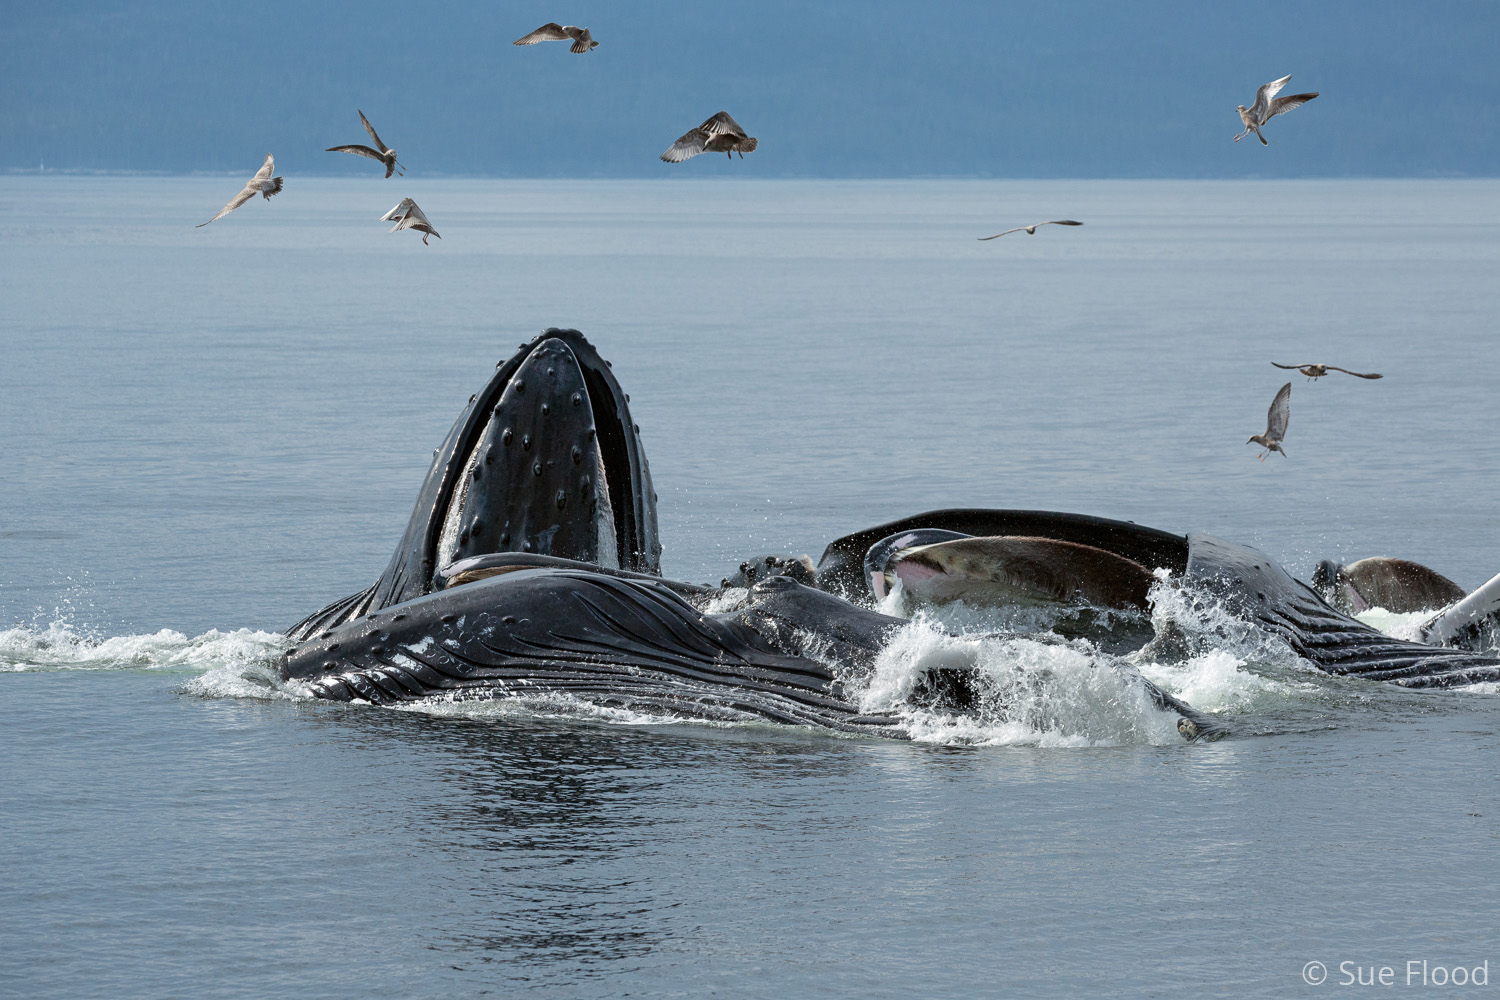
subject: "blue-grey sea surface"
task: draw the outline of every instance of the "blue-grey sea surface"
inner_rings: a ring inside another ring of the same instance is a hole
[[[1319,559],[1390,555],[1419,560],[1471,589],[1500,571],[1500,182],[549,181],[301,178],[200,230],[244,178],[10,176],[0,181],[0,994],[17,997],[724,996],[1251,996],[1493,992],[1500,983],[1500,690],[1416,692],[1321,675],[1273,644],[1229,641],[1183,664],[1132,667],[1232,728],[1230,739],[1187,745],[1115,690],[1066,680],[1104,675],[1085,648],[976,639],[987,672],[1061,678],[1006,719],[911,718],[912,742],[503,702],[391,709],[319,703],[274,677],[284,627],[378,575],[402,531],[433,448],[497,362],[548,325],[583,329],[630,393],[656,481],[667,575],[713,582],[761,551],[818,554],[832,537],[936,506],[1072,510],[1251,543],[1305,577]],[[885,684],[977,622],[918,620],[881,660]],[[1286,458],[1246,445],[1283,382],[1293,382]],[[378,216],[410,194],[443,235],[390,234]],[[1307,381],[1270,361],[1334,363],[1386,378]],[[981,243],[977,237],[1050,217],[1085,221]],[[1393,986],[1360,986],[1388,966]]]

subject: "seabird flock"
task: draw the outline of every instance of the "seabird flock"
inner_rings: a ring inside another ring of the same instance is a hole
[[[724,153],[728,158],[756,151],[758,144],[727,111],[720,111],[679,138],[658,157],[664,162],[679,163],[703,153]],[[1244,129],[1233,137],[1234,142],[1253,132],[1263,145],[1269,145],[1261,130],[1271,119],[1301,106],[1319,96],[1319,91],[1278,97],[1292,76],[1288,75],[1260,86],[1253,107],[1237,106]],[[513,42],[514,46],[528,46],[547,41],[571,41],[570,52],[584,55],[600,45],[588,28],[549,22]],[[1251,436],[1247,443],[1257,443],[1265,450],[1259,456],[1262,462],[1272,451],[1286,454],[1281,445],[1289,422],[1290,382],[1280,387],[1269,409],[1266,432]],[[274,175],[274,158],[268,153],[260,169],[237,195],[199,229],[231,213],[260,193],[266,201],[283,189],[283,177]],[[357,109],[362,124],[374,145],[353,144],[328,147],[326,151],[350,153],[377,161],[385,167],[385,178],[405,172],[394,150],[383,142],[361,109]],[[429,245],[428,236],[441,238],[416,202],[407,196],[380,219],[397,223],[390,232],[409,229],[422,233],[423,245]],[[1326,363],[1288,365],[1272,362],[1275,367],[1298,371],[1313,381],[1337,370],[1362,379],[1381,379],[1381,374],[1355,372]],[[1034,236],[1038,228],[1050,225],[1077,227],[1084,223],[1069,219],[1056,219],[1016,227],[979,239],[984,242],[1022,231]]]

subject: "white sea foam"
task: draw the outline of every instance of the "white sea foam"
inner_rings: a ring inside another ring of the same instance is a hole
[[[484,721],[557,719],[578,720],[633,726],[677,725],[689,721],[697,724],[724,725],[734,723],[690,720],[672,714],[651,713],[625,708],[600,705],[562,693],[516,694],[501,697],[464,697],[436,696],[393,706],[398,710],[437,717]]]
[[[1182,661],[1160,662],[1143,652],[1116,658],[1089,640],[1059,636],[1053,628],[1076,607],[971,608],[959,603],[920,610],[878,657],[872,674],[854,684],[862,712],[897,716],[915,740],[964,745],[1105,746],[1179,743],[1176,713],[1156,707],[1147,680],[1203,712],[1217,714],[1265,713],[1284,703],[1317,699],[1321,690],[1310,668],[1278,640],[1225,612],[1210,595],[1189,591],[1163,580],[1151,589],[1152,622],[1159,630],[1169,622],[1183,633],[1188,654]],[[196,672],[181,690],[202,697],[305,699],[313,696],[309,684],[278,679],[275,661],[291,643],[282,635],[246,630],[212,631],[190,638],[176,631],[97,639],[80,634],[64,622],[54,622],[45,629],[16,628],[0,632],[0,670],[137,669]],[[601,706],[568,695],[519,693],[490,698],[436,697],[405,704],[400,709],[442,717],[495,720],[564,718],[633,726],[677,724],[688,720],[670,713]],[[946,667],[972,678],[974,704],[959,711],[922,697],[924,678]],[[1370,612],[1363,619],[1395,635],[1422,617]],[[880,604],[887,613],[905,612],[899,587]],[[762,724],[727,712],[724,719],[706,725]],[[743,601],[743,591],[724,595],[725,606]]]
[[[736,612],[743,607],[748,597],[748,588],[728,587],[721,592],[713,596],[702,609],[704,614],[719,614]]]
[[[915,740],[951,744],[984,745],[1088,746],[1180,743],[1175,714],[1156,707],[1139,673],[1119,659],[1101,653],[1085,640],[1062,641],[1011,635],[952,635],[921,615],[900,631],[880,655],[861,699],[862,711],[900,716]],[[961,712],[915,706],[910,702],[932,671],[957,670],[971,677],[975,703]]]
[[[1360,621],[1392,637],[1414,642],[1422,641],[1420,626],[1435,614],[1431,611],[1421,611],[1405,613],[1392,612],[1380,607],[1374,607],[1354,615]]]
[[[1284,642],[1230,614],[1212,594],[1179,585],[1162,574],[1149,592],[1153,627],[1159,635],[1168,629],[1177,629],[1188,655],[1184,660],[1163,662],[1153,656],[1150,646],[1129,657],[1145,676],[1164,690],[1203,712],[1232,714],[1267,711],[1275,706],[1314,697],[1322,689],[1311,679],[1316,670],[1294,653]]]
[[[1272,678],[1248,669],[1246,660],[1227,650],[1216,649],[1179,663],[1163,664],[1145,660],[1137,664],[1141,673],[1163,690],[1184,701],[1199,711],[1215,714],[1236,714],[1267,711],[1276,706],[1316,695],[1321,689],[1312,681],[1291,681]]]
[[[168,628],[149,634],[95,638],[79,632],[67,622],[55,620],[42,629],[18,627],[0,631],[0,671],[105,670],[113,669],[187,671],[233,668],[256,663],[271,663],[288,644],[281,635],[245,629],[224,632],[214,629],[193,638]]]

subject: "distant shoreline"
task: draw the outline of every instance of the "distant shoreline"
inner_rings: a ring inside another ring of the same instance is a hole
[[[1256,174],[1173,176],[1106,175],[1102,176],[1016,176],[960,174],[944,175],[799,175],[775,177],[747,176],[615,175],[507,175],[448,173],[432,173],[406,179],[410,181],[620,182],[711,183],[750,181],[760,183],[795,182],[910,182],[914,181],[1033,182],[1226,182],[1419,181],[1500,180],[1500,174],[1465,174],[1461,173],[1312,175],[1271,177]],[[213,178],[240,177],[245,171],[232,169],[220,171],[114,170],[78,168],[10,168],[0,169],[0,177],[119,178]],[[312,180],[371,180],[362,173],[318,173],[298,172],[293,177]]]

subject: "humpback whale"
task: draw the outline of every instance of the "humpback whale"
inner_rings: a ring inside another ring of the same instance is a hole
[[[1343,566],[1329,560],[1321,561],[1315,569],[1312,582],[1329,603],[1345,613],[1355,613],[1377,607],[1399,613],[1437,610],[1462,599],[1466,593],[1454,582],[1423,565],[1407,560],[1384,557],[1371,557]]]
[[[1500,679],[1500,659],[1474,651],[1393,639],[1339,611],[1260,552],[1200,533],[1180,535],[1127,522],[1071,513],[982,509],[937,510],[859,531],[830,542],[815,567],[806,557],[757,556],[715,588],[661,577],[655,491],[626,396],[604,360],[578,331],[549,329],[500,364],[437,449],[404,534],[384,573],[369,587],[327,606],[292,626],[279,671],[323,698],[389,704],[413,699],[566,698],[601,706],[716,720],[758,719],[882,736],[906,736],[900,711],[866,711],[861,698],[883,650],[908,622],[873,610],[886,585],[943,578],[945,599],[979,596],[990,602],[1058,602],[1142,609],[1156,584],[1185,588],[1285,644],[1324,671],[1422,687]],[[912,706],[962,714],[981,701],[982,680],[972,665],[945,662],[926,669],[909,693]],[[1100,655],[1095,670],[1115,670],[1192,739],[1222,736],[1226,727],[1156,687],[1117,656]]]
[[[1469,594],[1450,579],[1423,565],[1408,560],[1373,556],[1343,567],[1330,559],[1319,562],[1312,580],[1320,595],[1340,611],[1351,614],[1378,607],[1395,613],[1433,612],[1416,630],[1424,643],[1463,648],[1480,653],[1493,647],[1500,628],[1500,574]]]
[[[1103,608],[1148,610],[1148,594],[1154,579],[1152,572],[1139,563],[1089,545],[1039,536],[962,537],[891,550],[881,567],[869,573],[872,589],[894,577],[902,582],[904,593],[936,604],[961,600],[981,604],[1059,603],[1080,602]]]
[[[1500,658],[1482,649],[1465,648],[1463,641],[1443,642],[1449,632],[1458,639],[1472,638],[1480,623],[1500,619],[1500,576],[1426,624],[1431,644],[1396,639],[1332,607],[1316,589],[1296,579],[1260,551],[1200,532],[1177,535],[1136,524],[1077,514],[1019,510],[952,509],[931,511],[838,538],[828,545],[818,565],[818,585],[847,596],[857,596],[865,584],[862,555],[891,537],[919,530],[938,530],[998,538],[1051,539],[1102,550],[1140,565],[1165,571],[1167,580],[1212,602],[1247,625],[1281,639],[1292,651],[1327,673],[1391,681],[1410,687],[1446,687],[1500,679]]]
[[[472,398],[435,454],[407,528],[387,568],[373,585],[313,613],[287,631],[288,637],[301,640],[358,617],[429,593],[452,580],[453,567],[465,560],[497,552],[539,553],[648,574],[660,573],[655,493],[637,427],[631,419],[627,398],[606,363],[578,330],[546,329],[498,367],[484,388]]]

